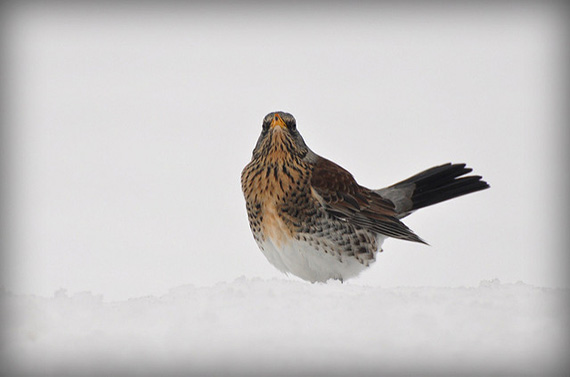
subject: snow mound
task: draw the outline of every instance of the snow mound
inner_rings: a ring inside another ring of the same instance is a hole
[[[10,374],[67,376],[88,375],[333,375],[555,375],[570,370],[565,357],[570,345],[567,331],[569,318],[566,308],[569,296],[568,290],[538,288],[523,284],[502,284],[497,281],[482,282],[477,288],[379,288],[337,283],[313,284],[290,280],[241,279],[209,287],[181,286],[160,297],[141,297],[119,302],[105,302],[103,297],[89,293],[68,294],[60,290],[51,298],[2,293],[4,312],[4,330],[2,346],[3,371]]]

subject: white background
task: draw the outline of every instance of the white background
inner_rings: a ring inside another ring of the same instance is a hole
[[[316,152],[350,170],[360,184],[373,188],[386,186],[439,163],[464,161],[493,186],[490,190],[425,209],[406,219],[406,223],[433,246],[388,239],[374,266],[347,284],[379,286],[472,286],[487,278],[551,287],[566,286],[564,244],[567,164],[562,152],[564,132],[563,104],[565,41],[563,13],[557,6],[529,5],[468,6],[368,4],[271,7],[260,4],[211,6],[170,4],[161,6],[103,5],[13,5],[4,7],[5,136],[4,145],[6,217],[2,284],[14,293],[51,295],[58,289],[93,292],[111,300],[161,293],[181,284],[207,285],[232,281],[239,276],[269,278],[283,276],[264,259],[249,231],[240,184],[240,171],[249,160],[265,114],[281,109],[293,113],[306,142]]]

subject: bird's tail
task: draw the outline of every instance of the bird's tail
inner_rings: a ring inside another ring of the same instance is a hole
[[[416,210],[431,205],[457,197],[489,188],[489,184],[482,180],[481,176],[476,175],[464,176],[473,170],[464,164],[454,164],[448,163],[443,165],[437,166],[426,170],[411,177],[386,188],[376,191],[382,196],[390,200],[395,204],[398,214],[403,217]]]

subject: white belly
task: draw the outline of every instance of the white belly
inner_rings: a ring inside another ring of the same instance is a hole
[[[322,249],[317,249],[308,243],[300,240],[293,239],[286,242],[280,242],[276,245],[269,237],[265,240],[258,243],[261,250],[271,264],[284,273],[291,273],[305,280],[313,282],[324,282],[330,279],[346,280],[356,276],[369,265],[370,261],[363,263],[356,258],[351,256],[345,256],[338,254],[325,253]],[[382,243],[383,237],[378,238],[378,247]]]

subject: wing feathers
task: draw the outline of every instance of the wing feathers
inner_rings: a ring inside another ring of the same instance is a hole
[[[311,185],[325,205],[328,212],[335,217],[343,219],[355,225],[386,236],[422,243],[426,243],[397,218],[393,203],[370,190],[360,186],[349,172],[329,160],[319,157],[314,166],[312,174]]]

